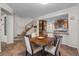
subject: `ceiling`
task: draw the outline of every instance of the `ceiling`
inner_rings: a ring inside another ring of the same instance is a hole
[[[68,8],[76,5],[75,3],[48,3],[50,4],[43,5],[39,3],[8,3],[8,4],[14,11],[16,15],[21,17],[28,18],[33,18],[41,16],[46,14],[60,10]]]
[[[50,22],[58,20],[65,19],[63,20],[68,20],[68,14],[63,14],[65,15],[55,16],[57,17],[46,18],[45,20],[49,21]],[[51,20],[52,20],[53,21],[51,21]]]

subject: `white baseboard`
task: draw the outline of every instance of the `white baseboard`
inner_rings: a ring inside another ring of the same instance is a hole
[[[61,43],[63,44],[74,48],[78,48],[77,47],[70,44],[65,43]]]
[[[7,42],[7,44],[11,44],[15,42],[14,41],[11,41]]]
[[[20,36],[18,37],[14,37],[14,40],[23,40],[24,36]]]
[[[2,41],[2,42],[6,42],[7,44],[7,36],[3,36]]]
[[[78,55],[79,53],[79,48],[77,47]]]

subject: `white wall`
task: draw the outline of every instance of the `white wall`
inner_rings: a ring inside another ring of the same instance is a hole
[[[79,17],[77,19],[77,36],[78,40],[77,41],[78,51],[79,53]],[[77,14],[79,15],[79,4],[77,4]]]
[[[17,35],[22,33],[23,31],[24,29],[25,31],[25,25],[32,21],[34,19],[29,19],[25,18],[27,19],[23,18],[22,18],[18,16],[13,17],[15,18],[14,21],[14,37],[17,37]]]
[[[69,38],[70,36],[69,41],[69,45],[73,47],[77,47],[75,48],[79,47],[77,45],[77,39],[78,41],[77,35],[77,31],[78,33],[77,28],[77,19],[78,17],[77,6],[75,7],[70,9],[68,13],[69,13]]]
[[[53,13],[49,13],[49,14],[38,17],[38,19],[41,19],[53,17],[65,14],[68,14],[69,15],[68,19],[69,17],[69,39],[66,40],[68,40],[67,45],[78,48],[77,43],[78,38],[77,37],[77,32],[78,34],[77,27],[77,21],[78,15],[77,11],[78,13],[77,8],[78,10],[77,6],[76,6],[66,9],[58,11]]]
[[[78,39],[79,37],[79,17],[78,20],[78,26],[77,24],[78,28],[78,34],[77,32]],[[79,53],[79,38],[77,41],[78,51]]]

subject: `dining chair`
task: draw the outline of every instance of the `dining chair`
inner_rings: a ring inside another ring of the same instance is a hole
[[[52,33],[47,33],[47,36],[50,37],[54,37],[54,34]]]
[[[38,46],[33,46],[31,43],[29,38],[25,36],[24,36],[26,47],[27,51],[26,56],[27,54],[28,53],[33,56],[35,54],[41,51],[42,49],[42,47]]]
[[[61,43],[62,40],[60,36],[59,38],[58,36],[56,46],[54,46],[52,45],[51,47],[47,46],[45,47],[45,51],[55,56],[60,56],[61,54],[59,50]]]

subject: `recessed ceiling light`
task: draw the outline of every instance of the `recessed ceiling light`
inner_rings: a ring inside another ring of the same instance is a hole
[[[49,4],[47,3],[39,3],[43,5]]]

